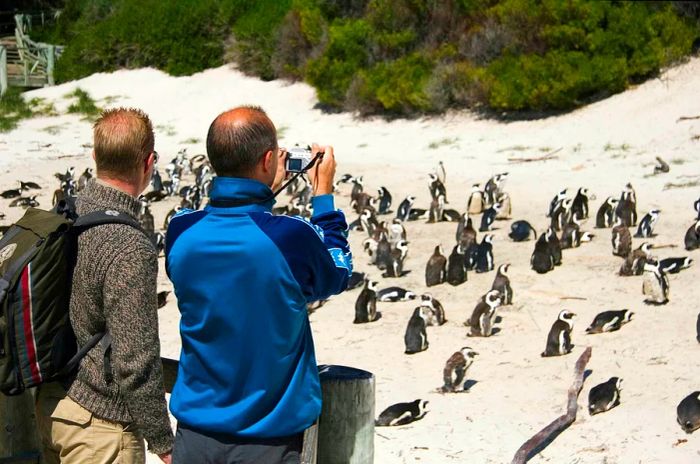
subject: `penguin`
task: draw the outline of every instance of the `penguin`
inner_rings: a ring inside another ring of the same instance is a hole
[[[426,266],[425,276],[426,278],[426,286],[429,287],[441,284],[445,282],[446,276],[447,259],[443,254],[441,245],[435,247],[433,255],[430,258]]]
[[[430,212],[429,208],[428,210],[420,208],[411,208],[411,209],[408,216],[408,220],[411,221],[421,220],[425,219],[425,220],[429,219]]]
[[[365,284],[361,293],[359,294],[355,304],[355,318],[353,322],[355,324],[372,322],[378,320],[382,314],[376,311],[377,293],[376,294],[378,282],[365,279]]]
[[[557,208],[566,197],[568,189],[564,189],[558,193],[551,201],[549,207],[546,217],[550,217],[551,218]]]
[[[700,197],[698,200],[694,202],[694,208],[697,214],[697,220],[700,220]]]
[[[352,290],[359,287],[363,285],[366,277],[365,273],[353,271],[349,278],[348,283],[346,290]]]
[[[501,192],[501,189],[509,173],[500,173],[491,177],[485,186],[484,190],[485,204],[485,208],[489,207],[496,203],[498,196]]]
[[[666,273],[677,274],[683,269],[689,268],[693,264],[693,259],[688,257],[679,257],[677,258],[669,258],[663,259],[659,261],[660,267],[661,270]]]
[[[377,241],[377,245],[375,253],[376,254],[375,261],[375,265],[381,270],[385,270],[391,265],[392,255],[392,248],[390,244],[386,233],[381,233],[379,238]]]
[[[501,294],[502,298],[502,305],[512,305],[513,292],[508,274],[510,264],[503,264],[499,266],[499,267],[491,288],[493,290],[497,290]]]
[[[530,224],[530,223],[524,220],[519,220],[511,223],[511,230],[508,235],[513,241],[517,242],[526,241],[530,239],[530,235],[531,233],[534,239],[537,239],[537,234],[534,228]]]
[[[374,236],[376,230],[379,226],[378,221],[372,209],[366,207],[361,211],[359,219],[362,229],[370,236]]]
[[[611,377],[608,381],[592,387],[589,393],[588,402],[589,400],[588,411],[591,416],[600,413],[608,411],[616,406],[620,405],[620,394],[622,379],[617,377]]]
[[[665,273],[661,270],[658,262],[651,260],[647,260],[644,267],[643,295],[648,297],[645,301],[645,303],[650,304],[661,305],[666,304],[669,300],[669,295],[670,291],[668,278]]]
[[[352,185],[353,185],[351,193],[351,200],[356,201],[358,196],[363,192],[363,178],[364,177],[360,176],[352,179]]]
[[[470,327],[470,331],[466,336],[475,337],[490,337],[493,332],[493,328],[495,321],[497,308],[501,305],[502,297],[500,293],[496,290],[491,290],[480,299],[474,309],[470,318],[466,324]]]
[[[490,231],[491,227],[497,216],[500,210],[500,206],[497,202],[489,208],[485,210],[482,216],[479,231],[482,232]]]
[[[615,212],[619,200],[613,197],[608,197],[604,203],[600,207],[596,215],[596,228],[607,228],[612,226],[616,215]]]
[[[651,254],[652,244],[645,242],[636,249],[631,252],[625,259],[619,271],[619,275],[624,276],[636,276],[644,274],[644,266],[647,261],[652,258]]]
[[[572,240],[571,245],[572,248],[580,247],[581,243],[588,242],[592,241],[595,236],[589,232],[584,232],[579,230],[575,230],[572,235],[571,240]]]
[[[40,203],[36,200],[36,196],[29,197],[20,197],[13,200],[9,205],[9,207],[21,207],[25,208],[32,207],[38,207]]]
[[[534,270],[538,273],[543,274],[554,269],[554,259],[552,255],[547,237],[548,237],[547,233],[543,233],[538,239],[530,261],[531,267]]]
[[[408,322],[404,337],[405,345],[405,354],[413,354],[427,350],[429,345],[427,337],[426,327],[429,316],[429,308],[419,306],[415,308],[413,313]]]
[[[430,181],[429,182],[429,191],[432,199],[438,198],[439,196],[443,196],[445,200],[445,203],[447,203],[446,192],[446,188],[444,184],[440,181],[437,175],[431,173],[429,176]]]
[[[180,206],[176,206],[170,210],[165,217],[163,229],[167,230],[168,227],[170,222],[175,215],[182,209]]]
[[[197,173],[203,166],[208,164],[207,156],[203,154],[199,154],[194,156],[189,159],[189,169],[191,173]]]
[[[363,250],[370,256],[369,264],[376,265],[376,255],[378,244],[377,240],[371,237],[363,240]]]
[[[377,211],[378,209],[378,214],[389,214],[392,201],[392,197],[390,193],[386,187],[383,186],[378,189],[378,206]]]
[[[654,168],[654,174],[667,173],[671,170],[668,164],[661,158],[657,156],[656,159],[657,163]]]
[[[446,323],[447,321],[444,309],[442,305],[439,300],[435,299],[430,293],[425,293],[421,295],[421,306],[428,308],[431,312],[428,323],[429,327],[435,325],[440,326]]]
[[[397,210],[396,218],[404,222],[409,221],[409,216],[412,206],[415,201],[416,197],[409,195],[401,202]]]
[[[399,287],[393,286],[395,287],[390,287],[377,291],[377,297],[378,301],[383,302],[396,302],[413,300],[417,298],[417,295],[413,292]]]
[[[629,183],[626,190],[622,192],[621,197],[616,207],[616,215],[621,217],[623,224],[629,227],[636,226],[637,224],[636,201],[636,196]]]
[[[467,213],[470,215],[474,215],[481,214],[484,209],[484,193],[480,188],[480,184],[473,184],[471,192],[467,204]]]
[[[690,226],[685,235],[684,240],[685,250],[691,251],[700,248],[700,219],[698,219],[694,225]]]
[[[612,230],[612,236],[611,240],[612,244],[612,254],[625,258],[631,253],[632,239],[631,234],[627,226],[623,225],[621,217],[615,217],[615,224]]]
[[[588,208],[589,194],[588,189],[583,187],[578,190],[577,194],[574,198],[572,205],[572,214],[577,215],[581,219],[587,219],[589,216],[589,206]]]
[[[93,176],[93,169],[89,167],[81,174],[81,175],[78,180],[77,185],[77,190],[78,192],[82,190],[86,187],[87,183]]]
[[[154,219],[149,207],[148,203],[146,201],[142,201],[141,204],[142,207],[139,219],[141,226],[146,233],[148,237],[152,237],[155,232]]]
[[[427,223],[434,223],[439,222],[442,220],[444,209],[445,199],[444,195],[440,194],[431,201]]]
[[[494,235],[488,234],[482,238],[482,242],[478,245],[476,259],[475,269],[477,273],[480,273],[492,271],[494,268],[493,247],[492,243]]]
[[[559,314],[557,319],[553,324],[549,332],[545,351],[540,356],[547,357],[564,355],[570,353],[574,346],[571,342],[571,332],[573,328],[573,318],[577,315],[567,310],[562,310]]]
[[[406,241],[402,240],[397,243],[395,248],[391,251],[389,260],[387,263],[386,272],[381,275],[384,277],[401,277],[404,275],[403,268],[403,264],[408,252],[408,245]]]
[[[595,316],[594,320],[586,330],[586,334],[597,334],[599,333],[616,331],[620,329],[622,325],[628,323],[633,317],[634,313],[628,309],[621,310],[611,310],[602,312]]]
[[[459,388],[465,391],[463,383],[467,371],[479,354],[470,347],[463,347],[452,355],[447,361],[443,370],[443,385],[441,388],[441,392],[445,393],[458,391]]]
[[[457,240],[462,246],[465,250],[469,250],[472,245],[476,243],[477,233],[473,226],[471,218],[465,213],[460,220],[460,222],[458,225],[456,236]]]
[[[398,403],[390,406],[383,411],[375,422],[375,426],[395,426],[404,425],[421,419],[428,413],[427,406],[429,402],[425,400],[418,399],[409,403]]]
[[[65,173],[55,173],[54,175],[59,181],[64,182],[70,181],[74,180],[75,167],[69,167],[66,171]]]
[[[155,232],[151,237],[151,241],[159,256],[161,255],[165,248],[165,234],[161,232]]]
[[[39,190],[43,188],[38,184],[34,182],[30,181],[26,182],[22,181],[20,181],[20,189],[24,191],[29,190]]]
[[[350,206],[358,215],[366,208],[371,208],[375,211],[378,204],[377,199],[373,198],[368,194],[364,192],[360,192],[355,198],[351,200]],[[307,201],[302,201],[303,204],[307,204]]]
[[[443,209],[442,218],[441,216],[440,221],[445,222],[459,222],[461,218],[460,214],[457,210],[453,209]]]
[[[503,192],[498,195],[497,202],[499,208],[495,220],[505,220],[510,219],[512,212],[512,208],[510,194]]]
[[[700,391],[695,391],[683,399],[677,406],[677,421],[684,431],[689,434],[700,428]]]
[[[1,197],[7,199],[17,198],[21,197],[23,190],[21,187],[17,189],[12,189],[4,191],[0,194]]]
[[[570,221],[563,226],[561,235],[560,244],[561,248],[565,249],[577,247],[581,243],[577,240],[580,238],[580,223],[578,218],[576,214],[573,214]]]
[[[552,255],[553,261],[555,266],[559,266],[562,262],[562,258],[561,247],[560,242],[554,230],[550,227],[546,232],[547,236],[547,242],[550,254]]]
[[[448,259],[446,280],[450,285],[457,286],[467,281],[467,261],[466,250],[458,243],[453,249]]]
[[[555,209],[552,214],[551,219],[551,227],[556,231],[560,231],[564,228],[566,224],[570,222],[572,217],[572,213],[571,210],[573,202],[571,199],[565,198]]]
[[[168,291],[162,291],[157,293],[157,308],[159,309],[165,306],[167,302],[167,299],[168,295],[172,292]]]
[[[635,237],[642,238],[648,238],[654,236],[653,231],[654,227],[658,220],[661,211],[657,209],[652,209],[645,215],[639,223],[637,233],[636,231]]]

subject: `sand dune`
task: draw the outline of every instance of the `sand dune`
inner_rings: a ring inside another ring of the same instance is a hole
[[[389,404],[421,398],[429,400],[431,411],[419,422],[396,428],[377,428],[375,463],[449,462],[508,463],[519,446],[563,411],[575,361],[586,346],[594,347],[577,421],[531,463],[700,463],[700,434],[684,434],[674,420],[677,402],[699,387],[700,347],[694,337],[700,298],[697,267],[671,276],[671,302],[662,308],[643,305],[642,277],[617,277],[621,259],[611,255],[610,230],[596,230],[593,217],[582,226],[596,235],[592,243],[564,252],[563,265],[543,276],[528,269],[534,242],[514,243],[507,236],[511,220],[495,223],[495,264],[510,263],[515,304],[502,308],[499,334],[489,338],[467,338],[464,325],[479,297],[490,289],[495,273],[469,273],[468,282],[455,288],[446,284],[429,289],[444,305],[448,321],[443,327],[428,327],[429,350],[410,356],[404,355],[403,334],[414,303],[379,303],[382,319],[372,324],[352,325],[357,289],[334,298],[311,316],[319,363],[339,363],[368,370],[377,374],[377,414]],[[695,216],[691,204],[700,197],[699,119],[678,121],[679,117],[700,115],[700,58],[696,58],[636,88],[565,115],[540,120],[504,123],[455,112],[439,118],[387,121],[376,119],[359,121],[347,114],[326,115],[314,109],[314,91],[306,85],[256,81],[226,67],[176,79],[151,69],[100,74],[78,81],[29,93],[53,102],[61,112],[69,103],[63,96],[81,86],[102,104],[138,106],[150,114],[156,126],[156,148],[166,161],[186,146],[190,155],[202,153],[208,124],[223,109],[250,102],[266,109],[279,128],[283,145],[316,141],[335,145],[340,171],[363,176],[369,194],[386,185],[394,197],[394,210],[407,194],[417,195],[416,207],[429,207],[427,176],[441,159],[446,166],[449,207],[464,211],[471,184],[486,181],[493,173],[510,172],[505,188],[512,198],[514,219],[528,219],[540,233],[549,224],[545,214],[551,197],[567,186],[571,195],[583,185],[597,196],[591,203],[592,215],[608,194],[617,196],[628,181],[636,188],[640,216],[653,207],[663,210],[652,243],[676,245],[656,251],[658,257],[685,256],[682,237]],[[46,207],[57,183],[52,174],[74,165],[79,172],[90,165],[91,126],[76,115],[26,120],[17,130],[0,136],[0,185],[11,187],[17,179],[34,180],[45,186],[38,200]],[[410,252],[404,267],[412,272],[402,279],[383,279],[362,251],[363,232],[353,232],[350,237],[356,270],[367,272],[384,286],[399,285],[419,293],[426,292],[423,269],[435,245],[442,244],[448,254],[453,244],[456,224],[411,222],[407,226]],[[469,393],[439,394],[443,367],[449,356],[464,345],[481,353],[466,376],[473,383]],[[564,307],[578,314],[573,333],[574,352],[559,358],[541,358],[549,328]],[[591,418],[586,410],[588,389],[614,375],[624,379],[621,406]],[[628,308],[636,313],[634,320],[615,333],[586,336],[585,329],[599,311]],[[177,303],[172,299],[160,312],[162,353],[177,358],[179,350]],[[336,201],[352,221],[356,216],[349,208],[349,186],[343,186]],[[671,163],[670,173],[651,176],[655,155]],[[176,202],[172,200],[155,206],[156,226]],[[23,212],[1,201],[7,224]],[[550,160],[520,163],[517,159],[541,157],[555,151]],[[165,272],[161,272],[160,287],[170,289]],[[680,188],[665,188],[670,184],[690,184]]]

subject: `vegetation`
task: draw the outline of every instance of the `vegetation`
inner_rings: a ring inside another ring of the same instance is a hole
[[[23,97],[20,89],[16,87],[10,87],[0,100],[0,132],[7,132],[15,129],[21,120],[37,116],[53,116],[57,114],[52,104],[46,103],[42,98],[36,98],[26,101]]]
[[[495,112],[548,111],[567,110],[623,90],[659,73],[661,69],[683,59],[700,46],[700,9],[687,2],[623,2],[572,0],[238,0],[67,0],[55,26],[41,31],[41,40],[66,44],[66,51],[57,64],[57,78],[65,81],[100,71],[148,66],[153,66],[175,75],[186,75],[233,61],[244,72],[267,80],[280,78],[307,81],[316,88],[320,102],[326,109],[403,116],[465,108]]]
[[[87,120],[94,120],[101,113],[102,109],[96,106],[95,102],[87,92],[80,88],[76,88],[74,92],[73,92],[65,96],[68,98],[76,98],[75,102],[70,104],[67,110],[68,113],[75,114],[82,114]]]

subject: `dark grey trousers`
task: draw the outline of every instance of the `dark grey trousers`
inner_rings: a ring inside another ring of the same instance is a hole
[[[299,464],[303,442],[303,432],[295,436],[267,439],[239,439],[232,437],[200,432],[178,424],[172,456],[172,464]]]

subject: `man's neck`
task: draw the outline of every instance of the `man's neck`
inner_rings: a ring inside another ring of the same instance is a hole
[[[97,176],[97,180],[101,182],[106,185],[121,191],[133,197],[138,198],[141,193],[137,186],[119,179],[111,178],[103,176]]]

